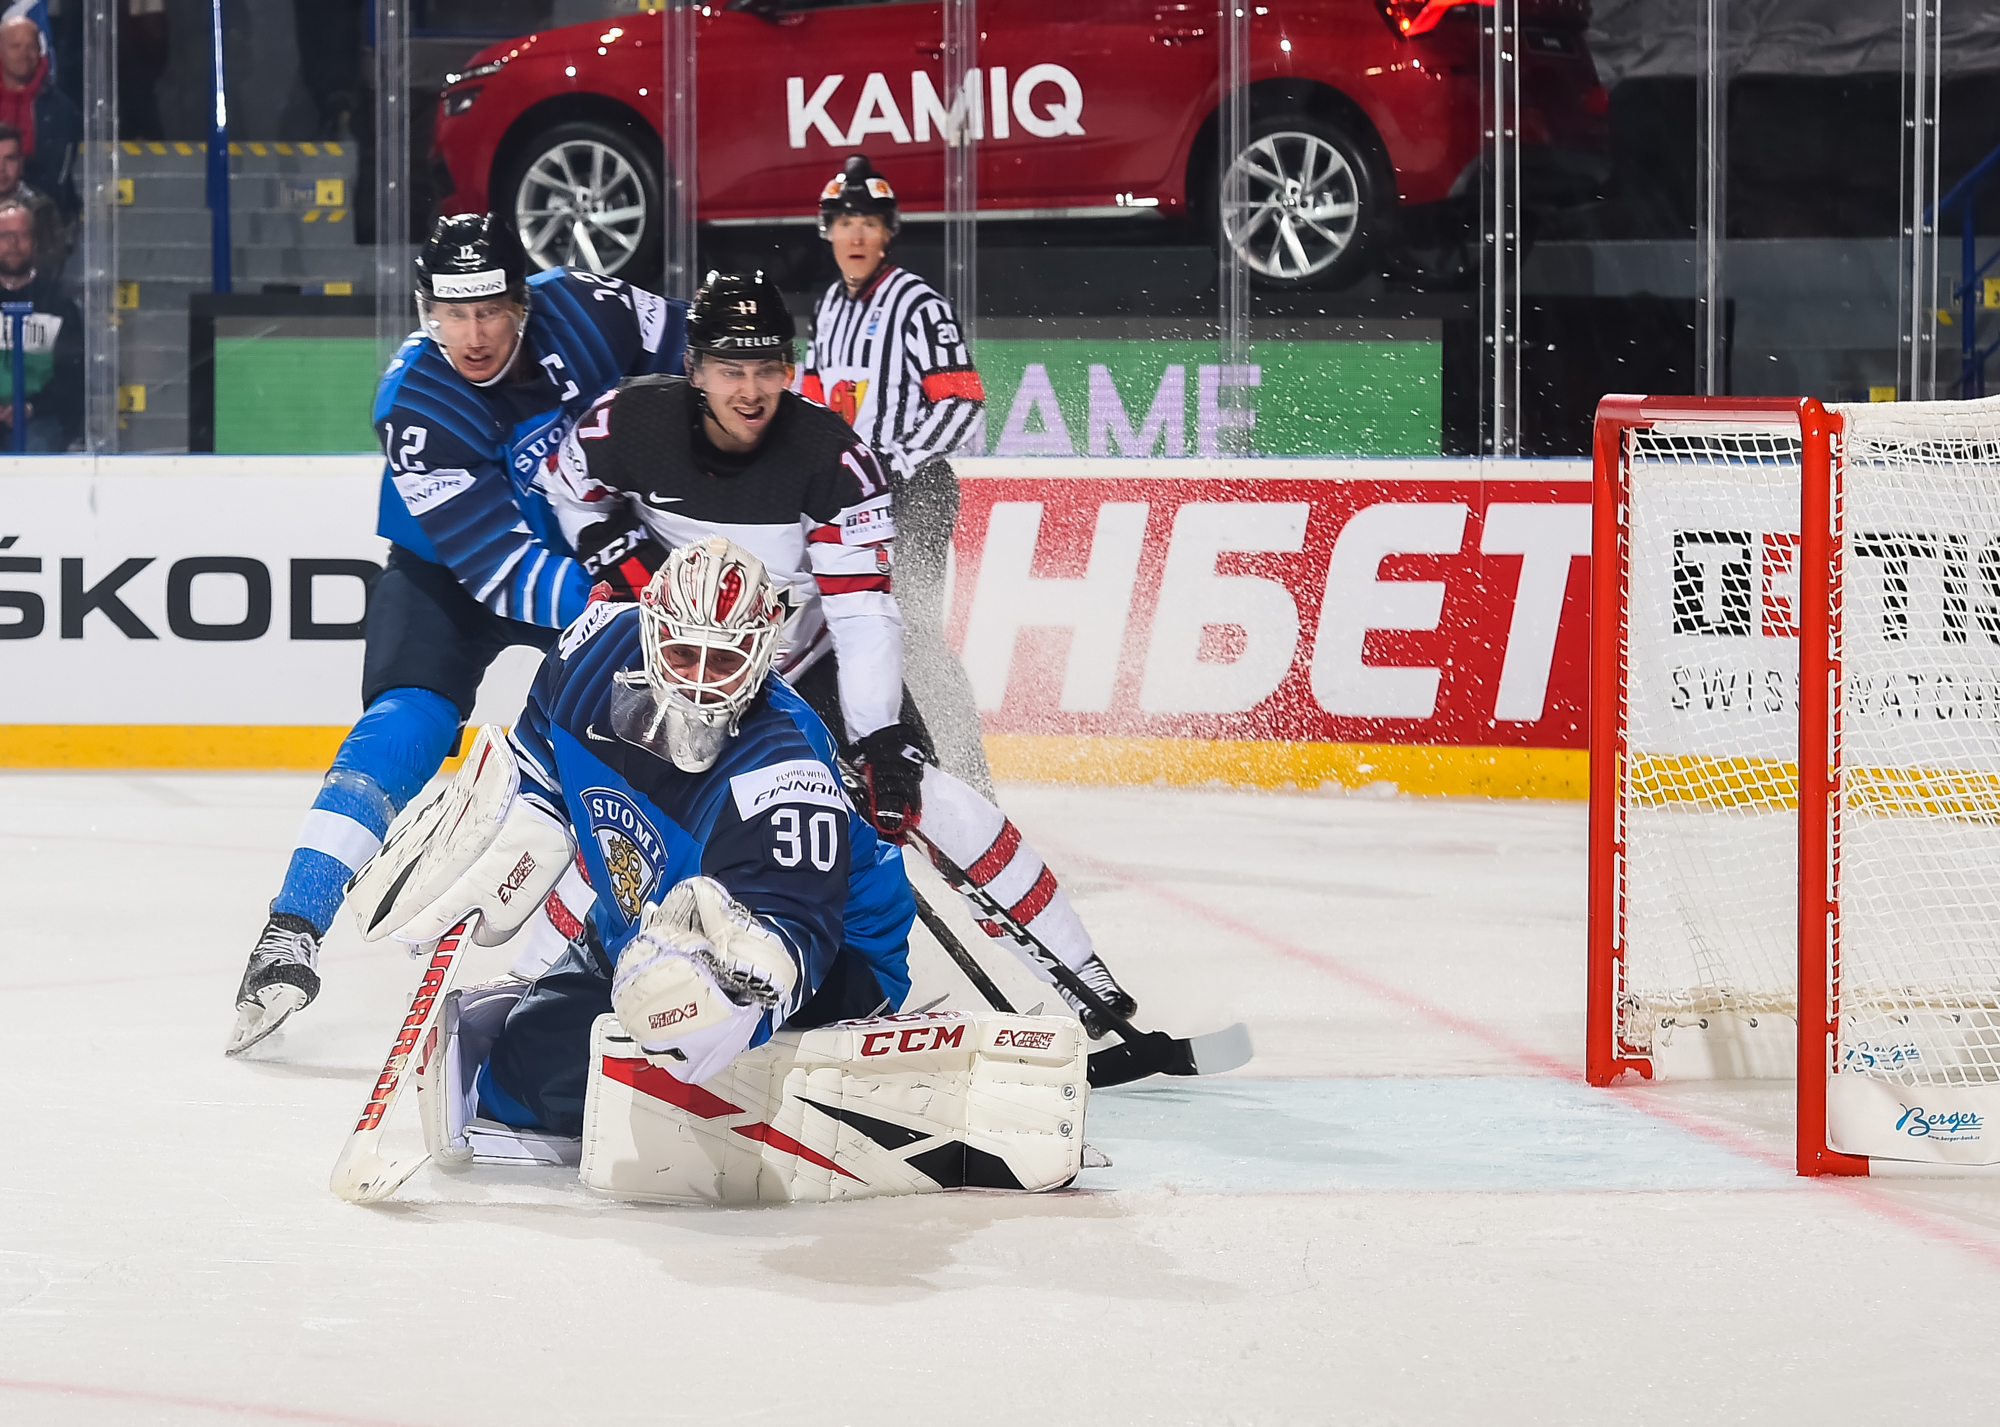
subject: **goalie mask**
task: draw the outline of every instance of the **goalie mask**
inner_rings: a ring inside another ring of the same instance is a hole
[[[613,700],[613,727],[620,736],[670,760],[680,770],[694,774],[711,768],[767,677],[788,613],[787,603],[756,556],[723,537],[715,535],[673,551],[639,596],[644,666],[642,675],[623,674]]]

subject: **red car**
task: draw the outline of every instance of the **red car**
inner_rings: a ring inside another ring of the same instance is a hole
[[[1217,6],[1208,0],[987,0],[981,6],[978,198],[981,220],[1181,218],[1237,245],[1258,281],[1271,286],[1343,285],[1364,273],[1370,250],[1390,249],[1478,189],[1482,149],[1480,0],[1273,0],[1250,16],[1250,138],[1239,156],[1245,199],[1223,219],[1217,197]],[[894,181],[907,219],[935,217],[943,204],[942,5],[921,0],[734,0],[697,10],[698,218],[706,225],[810,222],[819,189],[848,153],[865,150]],[[442,91],[435,143],[452,185],[444,209],[512,213],[535,261],[649,275],[658,268],[661,238],[661,15],[643,13],[532,34],[485,49]],[[1522,0],[1522,168],[1532,188],[1556,199],[1589,197],[1608,166],[1607,102],[1584,43],[1589,0]]]

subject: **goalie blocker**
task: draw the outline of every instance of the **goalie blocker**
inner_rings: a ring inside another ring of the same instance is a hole
[[[855,1020],[813,1030],[781,1032],[703,1084],[688,1084],[651,1063],[611,1014],[592,1027],[591,1066],[581,1139],[516,1128],[477,1115],[476,1070],[521,986],[503,982],[452,993],[419,1068],[417,1086],[427,1147],[441,1167],[578,1163],[581,1182],[617,1197],[663,1202],[735,1205],[927,1193],[960,1187],[1034,1192],[1068,1185],[1083,1166],[1085,1113],[1089,1094],[1080,1028],[1068,1018],[930,1013]]]

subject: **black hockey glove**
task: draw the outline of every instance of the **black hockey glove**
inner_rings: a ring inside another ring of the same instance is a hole
[[[857,776],[863,813],[884,838],[899,844],[920,824],[925,756],[913,741],[906,726],[899,723],[885,726],[863,737],[848,749],[848,758]]]
[[[578,560],[594,579],[609,586],[614,600],[634,601],[655,572],[665,561],[669,552],[644,526],[607,518],[587,527],[577,536]]]

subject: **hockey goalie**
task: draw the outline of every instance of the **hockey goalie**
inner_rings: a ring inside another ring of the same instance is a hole
[[[482,728],[451,786],[405,818],[349,890],[364,937],[442,947],[462,932],[491,945],[544,922],[569,938],[547,969],[529,946],[508,979],[456,992],[444,985],[455,959],[439,953],[404,1035],[421,1043],[415,1080],[428,1151],[440,1162],[577,1163],[584,1183],[623,1196],[675,1202],[744,1203],[916,1193],[963,1186],[1037,1191],[1070,1183],[1082,1165],[1087,1085],[1081,1029],[1070,1018],[943,1012],[903,1014],[913,897],[898,854],[847,801],[827,730],[784,681],[767,678],[788,608],[755,556],[719,536],[677,549],[633,603],[594,602],[548,655],[512,734]],[[373,1198],[403,1181],[376,1175],[350,1198]],[[379,1134],[380,1111],[372,1104],[360,1130]]]

